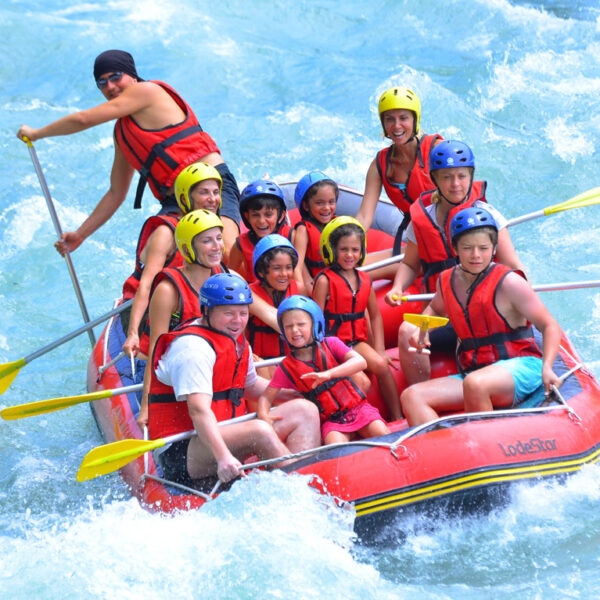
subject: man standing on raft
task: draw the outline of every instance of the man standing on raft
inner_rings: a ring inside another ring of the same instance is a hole
[[[107,101],[93,108],[70,114],[39,129],[22,125],[17,134],[20,139],[27,137],[32,141],[48,137],[72,134],[115,119],[115,155],[110,177],[110,187],[91,214],[74,232],[65,232],[55,246],[61,254],[74,250],[89,236],[110,219],[125,199],[135,170],[141,172],[134,207],[140,208],[144,185],[148,182],[154,195],[162,204],[162,212],[177,207],[173,193],[173,183],[178,173],[191,163],[201,161],[213,166],[218,170],[223,180],[221,217],[224,224],[225,246],[229,248],[239,233],[239,191],[235,179],[225,163],[215,142],[201,127],[192,110],[170,85],[157,81],[145,81],[138,76],[133,58],[130,53],[120,50],[108,50],[97,56],[94,65],[94,77],[97,85]]]

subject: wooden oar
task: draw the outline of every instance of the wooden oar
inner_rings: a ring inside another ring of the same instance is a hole
[[[541,284],[532,286],[533,290],[537,292],[553,291],[588,288],[596,287],[600,287],[600,280],[590,280],[592,281],[568,282],[549,284]],[[426,294],[417,294],[402,296],[401,299],[402,302],[425,301],[431,300],[435,294],[431,293],[428,293]]]
[[[0,364],[0,394],[4,393],[10,385],[23,366],[94,327],[126,309],[133,303],[133,300],[129,300],[124,303],[82,326],[74,330],[70,333],[16,361]]]
[[[428,330],[446,325],[450,319],[437,316],[409,313],[403,315],[404,320],[419,327],[420,330],[419,341],[420,346],[424,345],[426,335]],[[431,354],[430,350],[426,348],[421,348],[421,354]],[[409,352],[418,352],[417,348],[411,346],[409,348]]]
[[[154,440],[126,439],[99,446],[89,451],[83,459],[76,476],[77,481],[84,481],[116,471],[144,454],[167,444],[190,438],[196,434],[195,429],[182,433]],[[256,417],[256,413],[250,413],[242,416],[219,422],[219,427],[252,420]]]
[[[72,396],[48,399],[6,408],[0,411],[0,416],[5,420],[14,420],[49,413],[80,404],[123,394],[139,391],[143,389],[143,383],[118,388],[101,390],[93,392]],[[254,363],[256,368],[265,367],[277,364],[284,358],[282,356]]]
[[[25,136],[22,139],[27,145],[33,165],[35,170],[47,204],[54,227],[59,239],[62,237],[62,231],[46,180],[39,162],[36,151],[30,139]],[[64,255],[72,282],[78,301],[83,318],[86,323],[90,322],[89,316],[82,293],[68,249]],[[92,348],[94,347],[96,340],[92,329],[88,328],[88,334]]]
[[[571,198],[561,203],[550,206],[507,221],[507,226],[515,225],[538,218],[555,214],[566,210],[600,204],[600,187],[596,187]],[[364,271],[371,271],[403,260],[405,254],[399,254],[358,268]]]

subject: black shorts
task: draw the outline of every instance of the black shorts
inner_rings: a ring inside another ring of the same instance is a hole
[[[430,350],[443,353],[454,354],[457,343],[457,334],[449,322],[445,326],[432,329],[429,333],[430,346]]]
[[[157,461],[162,469],[164,478],[190,487],[193,486],[193,481],[189,475],[187,468],[187,455],[190,439],[186,439],[172,443],[168,449],[159,454]]]

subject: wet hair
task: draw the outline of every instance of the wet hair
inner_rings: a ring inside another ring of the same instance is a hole
[[[498,231],[496,228],[489,226],[484,226],[476,228],[470,229],[463,232],[460,232],[454,236],[452,243],[453,247],[457,248],[459,239],[467,234],[477,232],[483,232],[488,234],[492,243],[495,248],[498,242]]]
[[[309,212],[309,202],[312,197],[315,196],[318,190],[324,187],[329,186],[333,188],[335,195],[336,203],[339,195],[339,188],[336,182],[332,180],[328,179],[323,179],[312,185],[306,193],[302,201],[303,204],[306,203],[306,211]]]
[[[329,244],[334,254],[334,262],[337,262],[337,247],[340,240],[344,237],[352,235],[356,235],[360,241],[361,245],[361,256],[364,260],[365,248],[365,231],[355,223],[346,223],[334,229],[329,237]]]
[[[256,272],[261,280],[265,278],[271,261],[272,261],[277,254],[282,253],[290,256],[292,263],[292,267],[295,269],[298,263],[298,255],[291,248],[283,246],[279,246],[269,250],[260,256],[260,257],[256,263],[255,268]]]

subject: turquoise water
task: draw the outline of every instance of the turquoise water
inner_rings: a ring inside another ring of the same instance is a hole
[[[15,360],[77,327],[82,321],[65,265],[52,247],[55,236],[25,144],[13,137],[22,122],[36,127],[102,100],[91,79],[92,60],[102,50],[118,46],[134,53],[141,77],[166,80],[179,90],[217,141],[241,185],[266,173],[282,181],[297,178],[310,169],[320,168],[343,183],[361,189],[369,162],[382,144],[376,110],[378,95],[392,85],[409,85],[423,100],[422,128],[467,141],[475,151],[479,177],[489,182],[489,199],[510,218],[555,204],[596,186],[600,127],[600,10],[597,2],[419,1],[325,2],[161,2],[150,0],[75,3],[53,0],[46,2],[4,2],[0,8],[1,36],[0,287],[0,362]],[[600,581],[599,467],[590,467],[563,485],[538,484],[516,488],[509,504],[485,518],[407,522],[397,544],[375,549],[358,546],[352,534],[352,514],[310,491],[302,478],[268,474],[250,477],[203,511],[166,518],[146,513],[128,494],[117,474],[80,485],[73,477],[85,452],[102,442],[86,405],[48,415],[0,425],[0,588],[3,598],[155,598],[200,596],[210,598],[514,598],[595,598]],[[600,205],[515,225],[511,235],[535,283],[600,279]],[[110,124],[72,136],[39,141],[36,147],[54,197],[63,229],[76,228],[106,189],[112,156]],[[72,256],[91,316],[108,311],[130,269],[139,226],[157,207],[151,201],[134,213],[131,196],[115,217]],[[83,336],[26,366],[0,400],[0,407],[84,391],[89,340]],[[600,376],[600,290],[550,292],[543,296],[591,370]]]

